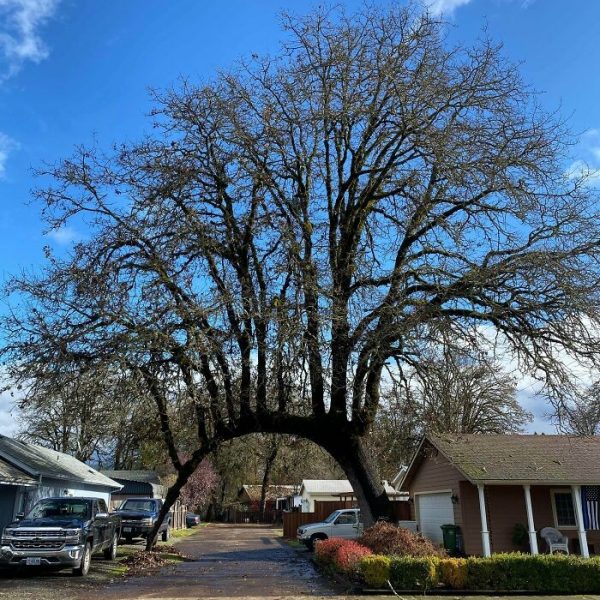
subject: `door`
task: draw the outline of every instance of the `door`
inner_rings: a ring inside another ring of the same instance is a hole
[[[331,537],[354,538],[358,536],[357,527],[357,516],[355,512],[341,513],[336,519],[331,529]]]
[[[447,524],[454,524],[454,510],[450,492],[437,493],[417,494],[417,517],[419,529],[423,536],[428,538],[436,544],[442,544],[443,538],[441,526]]]

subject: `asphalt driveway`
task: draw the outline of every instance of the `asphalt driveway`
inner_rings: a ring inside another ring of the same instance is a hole
[[[164,568],[159,574],[149,577],[139,577],[116,581],[97,596],[105,600],[145,599],[164,600],[210,598],[272,598],[321,597],[330,599],[337,594],[325,579],[316,572],[307,558],[280,541],[280,531],[267,526],[248,525],[210,524],[193,535],[180,541],[176,546],[192,560]]]

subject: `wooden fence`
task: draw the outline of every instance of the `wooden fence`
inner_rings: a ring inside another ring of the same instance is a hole
[[[171,529],[176,530],[180,529],[184,529],[187,527],[186,520],[186,515],[188,511],[187,505],[183,505],[178,499],[171,509]]]
[[[283,534],[284,538],[292,539],[296,538],[296,534],[297,528],[306,523],[313,523],[323,521],[330,514],[336,510],[355,507],[356,503],[345,501],[315,501],[315,512],[306,513],[300,512],[283,512]],[[409,502],[405,501],[397,501],[391,503],[392,509],[392,520],[395,522],[399,520],[411,520],[411,507]]]

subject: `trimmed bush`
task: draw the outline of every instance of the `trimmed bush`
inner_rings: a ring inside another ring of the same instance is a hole
[[[471,590],[524,591],[547,593],[587,594],[600,592],[600,557],[584,559],[578,556],[550,555],[532,555],[516,553],[494,555],[489,558],[478,558],[474,557],[467,559],[467,580],[466,587]]]
[[[439,580],[452,589],[461,590],[467,588],[468,572],[468,564],[466,559],[460,558],[445,558],[447,559],[440,559],[438,576]]]
[[[390,581],[393,587],[397,590],[420,590],[425,591],[437,585],[439,580],[439,575],[438,570],[440,559],[437,557],[405,557],[392,557],[390,567]]]
[[[386,556],[378,555],[370,555],[361,559],[359,567],[360,574],[367,587],[374,588],[382,588],[386,587],[387,582],[390,578],[390,572],[391,558]]]
[[[343,543],[337,549],[333,557],[333,564],[338,570],[346,574],[358,574],[360,560],[365,557],[372,555],[372,551],[366,547],[352,540],[343,540]]]
[[[404,528],[397,527],[397,526],[387,522],[377,522],[372,526],[365,530],[362,536],[358,541],[363,545],[371,549],[374,553],[393,556],[411,556],[420,557],[437,556],[441,557],[446,556],[446,552],[436,546],[429,540],[416,533]]]

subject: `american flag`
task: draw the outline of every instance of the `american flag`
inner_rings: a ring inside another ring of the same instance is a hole
[[[600,497],[600,486],[582,486],[582,505],[585,530],[596,530],[600,529],[599,509]]]

